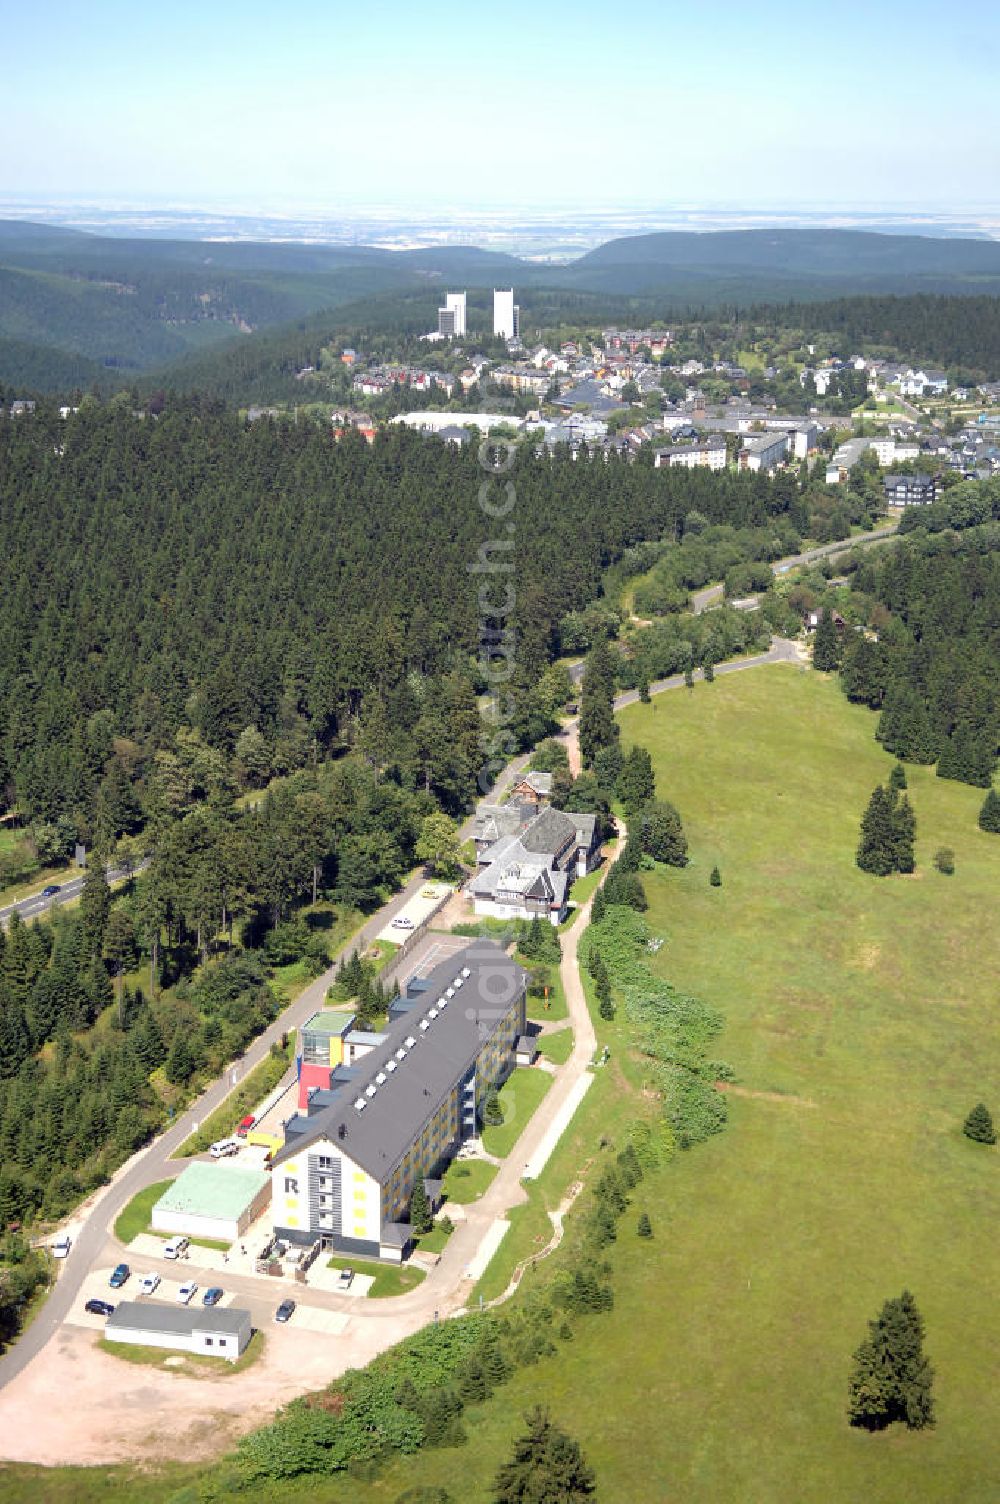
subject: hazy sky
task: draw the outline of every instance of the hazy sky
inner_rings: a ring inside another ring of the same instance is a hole
[[[632,4],[429,0],[276,3],[272,0],[171,0],[155,7],[129,0],[0,0],[0,28],[5,124],[0,193],[272,208],[387,202],[405,205],[712,203],[949,208],[995,202],[1000,151],[997,67],[999,0],[878,0],[796,3],[792,0],[632,0]]]

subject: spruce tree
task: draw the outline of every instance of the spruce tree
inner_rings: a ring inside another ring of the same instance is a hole
[[[861,824],[860,839],[856,854],[856,863],[860,869],[874,875],[885,876],[896,870],[896,849],[897,834],[894,826],[892,796],[880,785],[873,792]]]
[[[871,1430],[880,1430],[899,1420],[912,1429],[921,1429],[934,1423],[932,1388],[933,1370],[923,1351],[924,1326],[910,1291],[904,1291],[900,1298],[886,1301],[877,1319],[869,1323],[869,1336],[854,1353],[855,1366],[850,1379],[848,1415],[851,1424]]]
[[[978,1103],[970,1111],[963,1125],[963,1131],[966,1136],[974,1141],[990,1145],[995,1144],[997,1137],[992,1117],[984,1103]]]
[[[586,661],[581,690],[579,725],[579,743],[583,767],[591,768],[598,751],[615,743],[620,732],[613,714],[614,681],[614,665],[608,644],[604,640],[595,646]]]
[[[722,884],[721,874],[718,866],[714,866],[710,874],[710,885],[714,887],[720,887]]]
[[[525,1415],[526,1431],[515,1442],[510,1459],[497,1472],[494,1484],[493,1504],[574,1504],[578,1501],[592,1498],[596,1489],[593,1470],[585,1463],[578,1444],[552,1423],[546,1410],[537,1407]]]
[[[604,919],[606,912],[606,900],[603,892],[603,888],[599,887],[594,893],[591,908],[591,917],[590,921],[592,925],[599,925]]]
[[[829,610],[824,610],[816,627],[813,651],[813,667],[817,670],[827,672],[835,670],[839,666],[840,656],[840,641],[838,633]]]
[[[647,1213],[643,1212],[638,1219],[637,1230],[637,1236],[647,1239],[652,1238],[653,1232],[650,1220]]]
[[[897,761],[894,765],[889,778],[889,789],[895,793],[899,793],[907,789],[907,779],[904,765]]]
[[[991,787],[979,811],[978,822],[979,828],[985,832],[1000,834],[1000,796],[995,789]]]
[[[80,900],[80,914],[85,942],[89,955],[100,956],[111,907],[111,894],[107,883],[102,858],[93,851],[85,874]]]
[[[904,874],[913,873],[915,866],[914,844],[916,825],[915,815],[905,793],[892,812],[894,870]]]
[[[415,1181],[411,1195],[409,1215],[411,1229],[415,1235],[419,1236],[430,1232],[433,1225],[433,1219],[429,1201],[424,1183],[423,1176],[418,1174]]]

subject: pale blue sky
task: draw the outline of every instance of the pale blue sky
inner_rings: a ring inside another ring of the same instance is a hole
[[[128,0],[0,0],[4,135],[0,193],[274,208],[376,203],[406,205],[712,203],[950,208],[995,203],[1000,139],[996,62],[1000,27],[998,0],[960,0],[948,7],[926,0],[636,0],[632,3],[460,4],[452,0],[375,3],[174,0],[155,6]]]

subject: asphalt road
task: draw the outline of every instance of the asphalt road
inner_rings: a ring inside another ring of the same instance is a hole
[[[65,902],[79,898],[84,884],[84,874],[68,879],[60,884],[58,893],[44,898],[40,892],[0,909],[0,924],[5,926],[16,911],[22,919],[27,920],[37,917]],[[125,880],[129,875],[124,869],[110,868],[105,870],[108,883]],[[133,870],[137,873],[148,867],[148,861],[143,861]]]
[[[798,566],[809,564],[821,559],[850,551],[854,547],[889,538],[896,533],[896,524],[894,523],[868,533],[822,545],[776,561],[771,565],[772,573],[779,576]],[[722,600],[724,588],[722,584],[713,584],[693,593],[691,598],[693,614],[701,614]]]

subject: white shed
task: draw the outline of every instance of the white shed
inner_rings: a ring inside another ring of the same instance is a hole
[[[237,1308],[178,1307],[151,1302],[127,1301],[118,1304],[107,1320],[104,1334],[108,1340],[218,1356],[234,1361],[243,1353],[252,1335],[251,1315],[248,1310]]]

